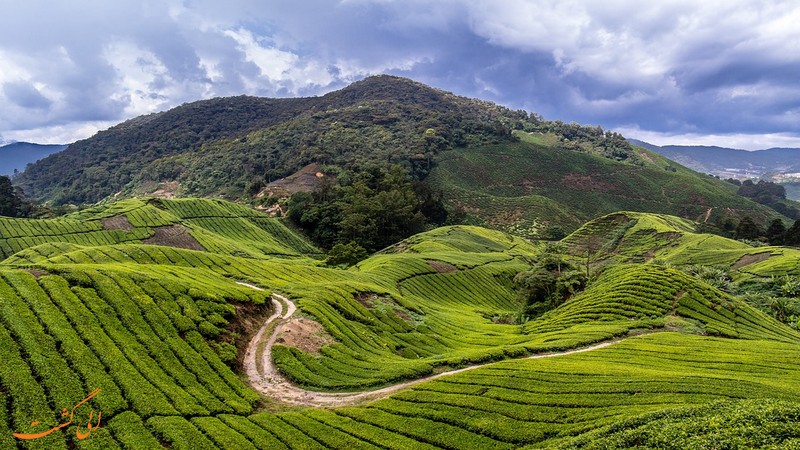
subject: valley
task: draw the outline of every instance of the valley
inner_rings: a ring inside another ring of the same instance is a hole
[[[0,448],[153,449],[474,448],[783,447],[799,442],[797,387],[800,380],[800,249],[772,244],[800,244],[800,229],[789,225],[798,205],[784,198],[762,198],[772,185],[739,186],[696,172],[600,128],[559,122],[433,89],[407,79],[379,75],[321,97],[294,99],[228,98],[198,102],[125,122],[30,166],[13,180],[43,205],[12,196],[20,218],[0,217],[0,348],[7,364],[0,369]]]
[[[5,2],[0,38],[0,450],[617,450],[800,450],[800,89],[797,81],[800,3],[785,1],[686,2],[485,0],[411,1],[74,1],[64,2]]]
[[[754,247],[721,237],[696,233],[689,220],[648,213],[615,213],[589,222],[564,239],[564,263],[592,272],[586,289],[538,316],[519,318],[522,304],[513,278],[549,251],[546,246],[494,230],[464,225],[437,228],[409,238],[349,268],[326,267],[319,251],[280,221],[239,205],[212,199],[131,199],[89,209],[58,219],[0,219],[6,256],[1,269],[0,336],[5,364],[0,371],[0,441],[3,446],[26,448],[479,448],[599,448],[670,442],[677,447],[724,442],[791,444],[800,434],[792,419],[800,410],[795,400],[800,379],[800,333],[752,305],[680,269],[696,262],[726,267],[738,284],[798,273],[796,248]],[[100,387],[90,409],[102,412],[102,424],[83,440],[75,424],[36,440],[18,440],[11,433],[39,431],[59,425],[58,411]],[[324,345],[304,350],[278,341],[282,324],[295,317],[320,325],[305,327],[310,336],[325,333]],[[585,268],[585,247],[590,240],[600,244]],[[737,431],[757,421],[756,433],[742,437]],[[160,232],[180,228],[184,235]],[[726,428],[714,425],[725,416]],[[657,424],[678,423],[678,429]]]

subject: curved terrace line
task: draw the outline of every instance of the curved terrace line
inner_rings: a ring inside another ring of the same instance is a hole
[[[488,366],[497,362],[478,364],[448,371],[400,383],[379,389],[344,393],[318,392],[304,389],[295,385],[279,372],[272,360],[271,350],[283,325],[296,311],[296,305],[286,297],[273,293],[271,298],[275,311],[264,323],[248,344],[243,365],[251,386],[258,391],[278,401],[289,404],[306,406],[327,407],[347,406],[380,399],[406,388],[442,377]],[[629,338],[623,338],[603,342],[582,348],[559,352],[536,354],[521,359],[534,359],[556,357],[597,350],[623,341]],[[258,290],[264,290],[251,284],[239,282],[238,284]],[[284,302],[287,307],[284,315]]]

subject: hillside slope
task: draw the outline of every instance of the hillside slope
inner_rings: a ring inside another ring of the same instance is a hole
[[[358,173],[369,173],[393,164],[404,167],[412,180],[427,180],[442,191],[456,223],[460,220],[459,211],[466,211],[468,222],[531,236],[553,226],[571,231],[586,220],[620,209],[674,214],[694,220],[711,210],[711,222],[752,216],[763,226],[777,215],[768,208],[737,196],[729,184],[698,174],[645,149],[631,147],[620,135],[594,127],[548,121],[524,111],[513,111],[492,103],[461,97],[406,79],[390,76],[374,76],[320,97],[291,99],[225,98],[192,103],[161,113],[135,118],[80,142],[33,165],[14,181],[31,197],[54,203],[90,203],[158,192],[181,196],[209,196],[263,203],[267,185],[307,167],[317,167],[342,184],[352,183]]]
[[[320,97],[283,99],[244,97],[221,98],[191,103],[163,112],[133,119],[71,145],[66,151],[43,160],[22,174],[15,182],[37,200],[59,203],[94,203],[127,187],[132,190],[145,189],[157,182],[180,182],[182,194],[206,195],[224,193],[234,198],[245,195],[245,190],[291,174],[312,162],[348,167],[373,162],[384,164],[388,161],[408,165],[414,171],[424,171],[436,150],[474,141],[494,141],[508,139],[508,129],[502,124],[528,117],[491,103],[463,98],[399,77],[375,76]]]
[[[431,184],[442,190],[448,203],[465,211],[469,222],[501,229],[526,236],[547,236],[550,226],[572,230],[586,221],[614,211],[625,210],[670,214],[697,221],[720,222],[727,217],[738,219],[748,215],[761,224],[782,216],[773,210],[737,195],[735,186],[697,173],[642,148],[635,148],[636,163],[622,162],[583,152],[563,150],[552,143],[556,136],[516,132],[521,141],[442,152],[437,159],[437,165],[429,177]]]

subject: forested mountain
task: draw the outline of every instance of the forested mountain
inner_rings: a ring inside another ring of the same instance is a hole
[[[15,181],[34,197],[59,203],[77,203],[96,202],[123,189],[151,181],[177,180],[183,194],[215,194],[223,192],[235,197],[241,196],[249,183],[263,183],[291,174],[312,161],[356,169],[366,162],[402,163],[415,173],[425,172],[437,150],[469,143],[510,139],[508,125],[515,120],[526,120],[527,116],[490,103],[462,98],[398,77],[372,77],[321,97],[288,99],[275,99],[248,97],[220,98],[183,105],[168,111],[132,119],[87,139],[74,143],[63,153],[49,157],[29,169]]]
[[[370,251],[425,228],[426,224],[467,223],[488,226],[532,237],[563,234],[596,216],[621,209],[667,213],[718,225],[750,216],[763,227],[781,215],[770,208],[736,195],[736,186],[694,172],[645,149],[631,146],[621,135],[595,127],[546,120],[534,113],[515,111],[489,102],[461,97],[407,79],[386,75],[370,77],[322,97],[283,99],[239,97],[200,101],[125,122],[34,164],[14,180],[28,196],[54,204],[83,203],[163,192],[179,196],[211,196],[273,206],[270,183],[309,167],[319,167],[319,181],[327,175],[323,194],[302,192],[293,204],[302,206],[303,215],[293,217],[324,248],[347,242],[348,236],[360,236],[372,243],[366,246]],[[379,223],[396,224],[403,222],[391,214],[401,212],[412,219],[395,233],[381,235]],[[368,238],[362,231],[374,229]]]

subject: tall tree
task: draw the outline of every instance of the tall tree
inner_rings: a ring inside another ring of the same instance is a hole
[[[23,202],[17,192],[14,188],[8,176],[2,175],[4,176],[0,176],[0,216],[18,217]]]
[[[771,245],[782,245],[784,242],[784,236],[786,231],[786,227],[781,219],[774,219],[770,224],[767,229],[765,233],[768,241]]]
[[[750,216],[745,216],[739,223],[736,228],[735,239],[742,239],[753,240],[758,238],[762,233],[758,226]]]
[[[794,246],[800,246],[800,220],[797,220],[786,232],[784,236],[784,244]]]

